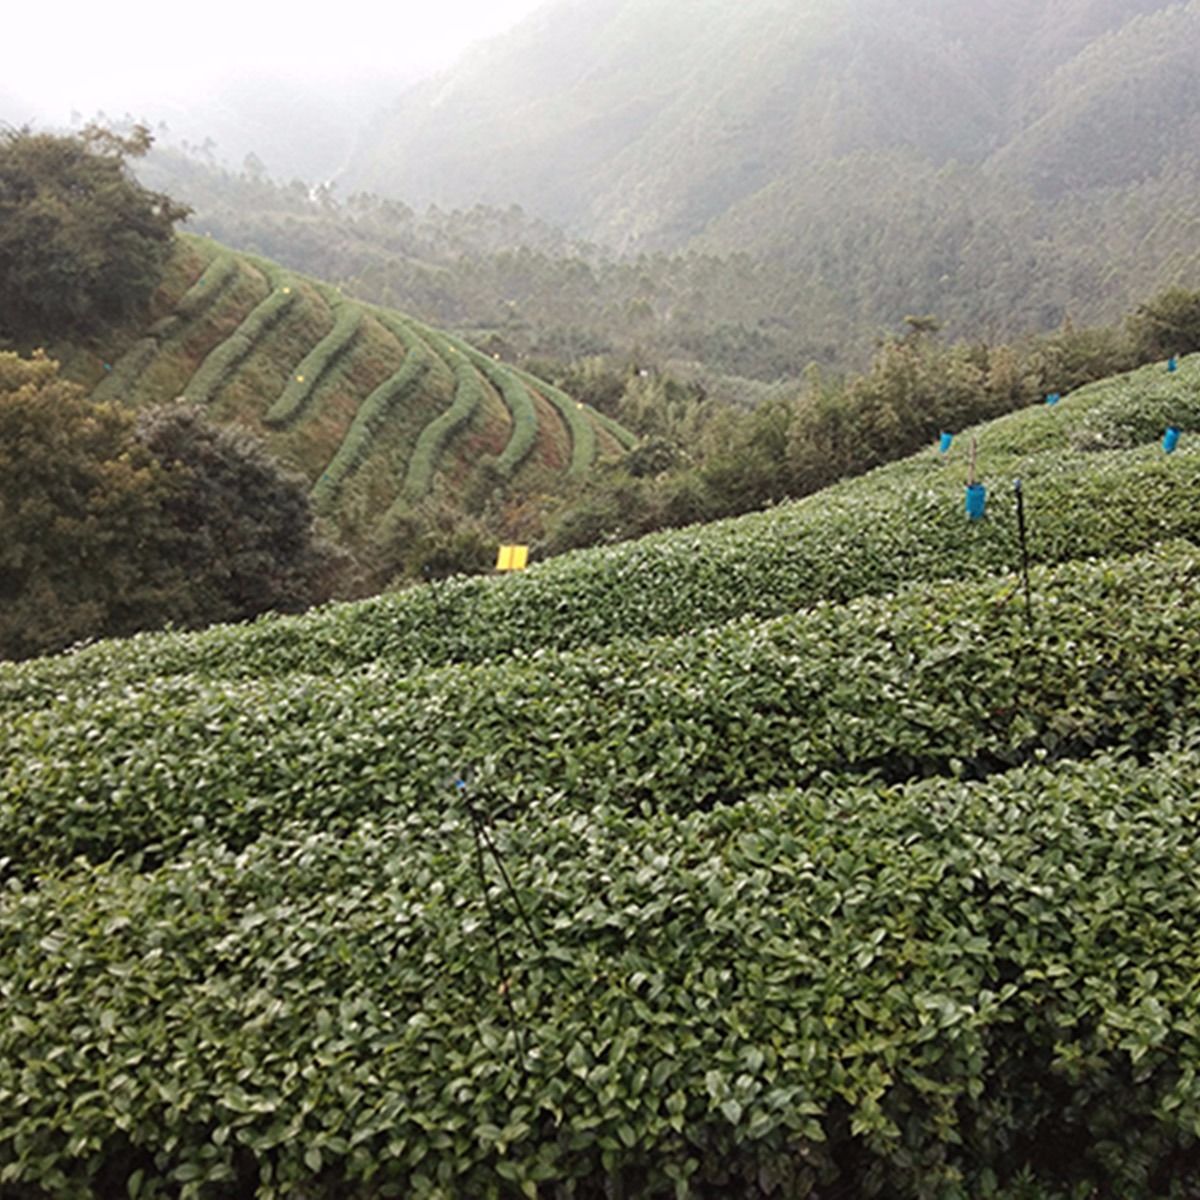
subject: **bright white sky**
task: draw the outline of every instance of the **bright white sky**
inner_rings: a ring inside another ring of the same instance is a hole
[[[4,43],[9,49],[0,78],[0,95],[14,95],[35,106],[41,119],[64,119],[72,108],[88,116],[101,107],[110,113],[146,106],[157,93],[171,100],[206,92],[224,78],[279,77],[310,79],[317,85],[391,75],[404,79],[448,65],[471,43],[496,35],[542,4],[544,0],[244,0],[211,0],[185,5],[162,0],[17,0],[4,6]]]

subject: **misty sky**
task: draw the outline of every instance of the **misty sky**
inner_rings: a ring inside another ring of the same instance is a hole
[[[349,87],[395,75],[401,82],[451,63],[467,45],[505,30],[545,0],[334,0],[318,4],[310,0],[212,0],[189,6],[165,4],[160,0],[46,0],[17,0],[5,9],[4,44],[21,52],[6,55],[0,82],[0,105],[5,98],[25,101],[42,121],[64,121],[72,108],[87,116],[101,109],[115,114],[129,109],[155,120],[154,100],[206,99],[229,82],[279,77],[325,87],[343,80]]]

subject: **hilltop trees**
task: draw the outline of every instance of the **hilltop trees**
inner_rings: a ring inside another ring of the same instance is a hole
[[[305,480],[282,470],[257,438],[236,428],[212,426],[197,406],[175,404],[147,411],[137,425],[138,441],[151,453],[163,473],[166,486],[163,509],[171,531],[169,563],[186,574],[188,623],[241,620],[268,610],[297,612],[327,597],[340,560],[332,546],[316,536]]]
[[[137,311],[146,303],[158,282],[173,235],[173,226],[190,211],[166,196],[144,189],[127,174],[125,159],[144,154],[152,142],[148,131],[139,126],[125,138],[93,126],[74,136],[57,136],[13,129],[0,133],[0,336],[15,340],[87,334]]]
[[[54,649],[95,634],[127,632],[166,619],[184,582],[156,553],[163,539],[164,480],[149,452],[132,439],[132,417],[116,407],[89,403],[78,388],[58,378],[57,364],[39,354],[30,361],[0,353],[0,657],[19,658]]]
[[[247,618],[268,610],[294,611],[329,597],[339,559],[317,536],[302,482],[284,473],[252,438],[209,426],[195,409],[172,407],[137,418],[117,406],[94,403],[58,375],[57,364],[40,353],[29,359],[0,352],[0,658],[21,658],[57,650],[79,640],[175,624],[189,626]]]

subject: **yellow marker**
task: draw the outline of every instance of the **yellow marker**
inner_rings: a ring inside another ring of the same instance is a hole
[[[522,571],[526,569],[528,558],[528,545],[503,545],[499,547],[496,567],[496,571]]]
[[[305,377],[301,374],[296,376],[296,380],[299,382],[303,382]]]
[[[284,287],[282,290],[284,294],[290,294],[291,289],[289,288],[291,287]]]

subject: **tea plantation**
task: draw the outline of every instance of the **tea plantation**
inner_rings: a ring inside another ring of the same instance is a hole
[[[459,488],[483,458],[494,461],[497,478],[518,483],[557,476],[579,478],[631,445],[634,437],[619,424],[544,382],[400,313],[355,301],[329,286],[252,255],[233,252],[207,238],[178,235],[146,327],[110,331],[108,346],[63,345],[52,349],[95,398],[142,406],[183,398],[204,408],[215,420],[244,426],[264,438],[273,454],[309,479],[314,507],[356,542],[385,535],[397,518],[428,494],[439,473]]]
[[[0,1197],[776,1197],[1051,1198],[1196,1196],[1200,1178],[1200,360],[1173,374],[1152,367],[975,430],[989,511],[976,523],[962,511],[969,436],[801,502],[747,518],[565,557],[502,580],[458,580],[352,606],[191,635],[153,634],[0,670]],[[1011,482],[1023,482],[1032,566],[1025,594]],[[1174,454],[1160,446],[1167,423],[1184,430]]]

